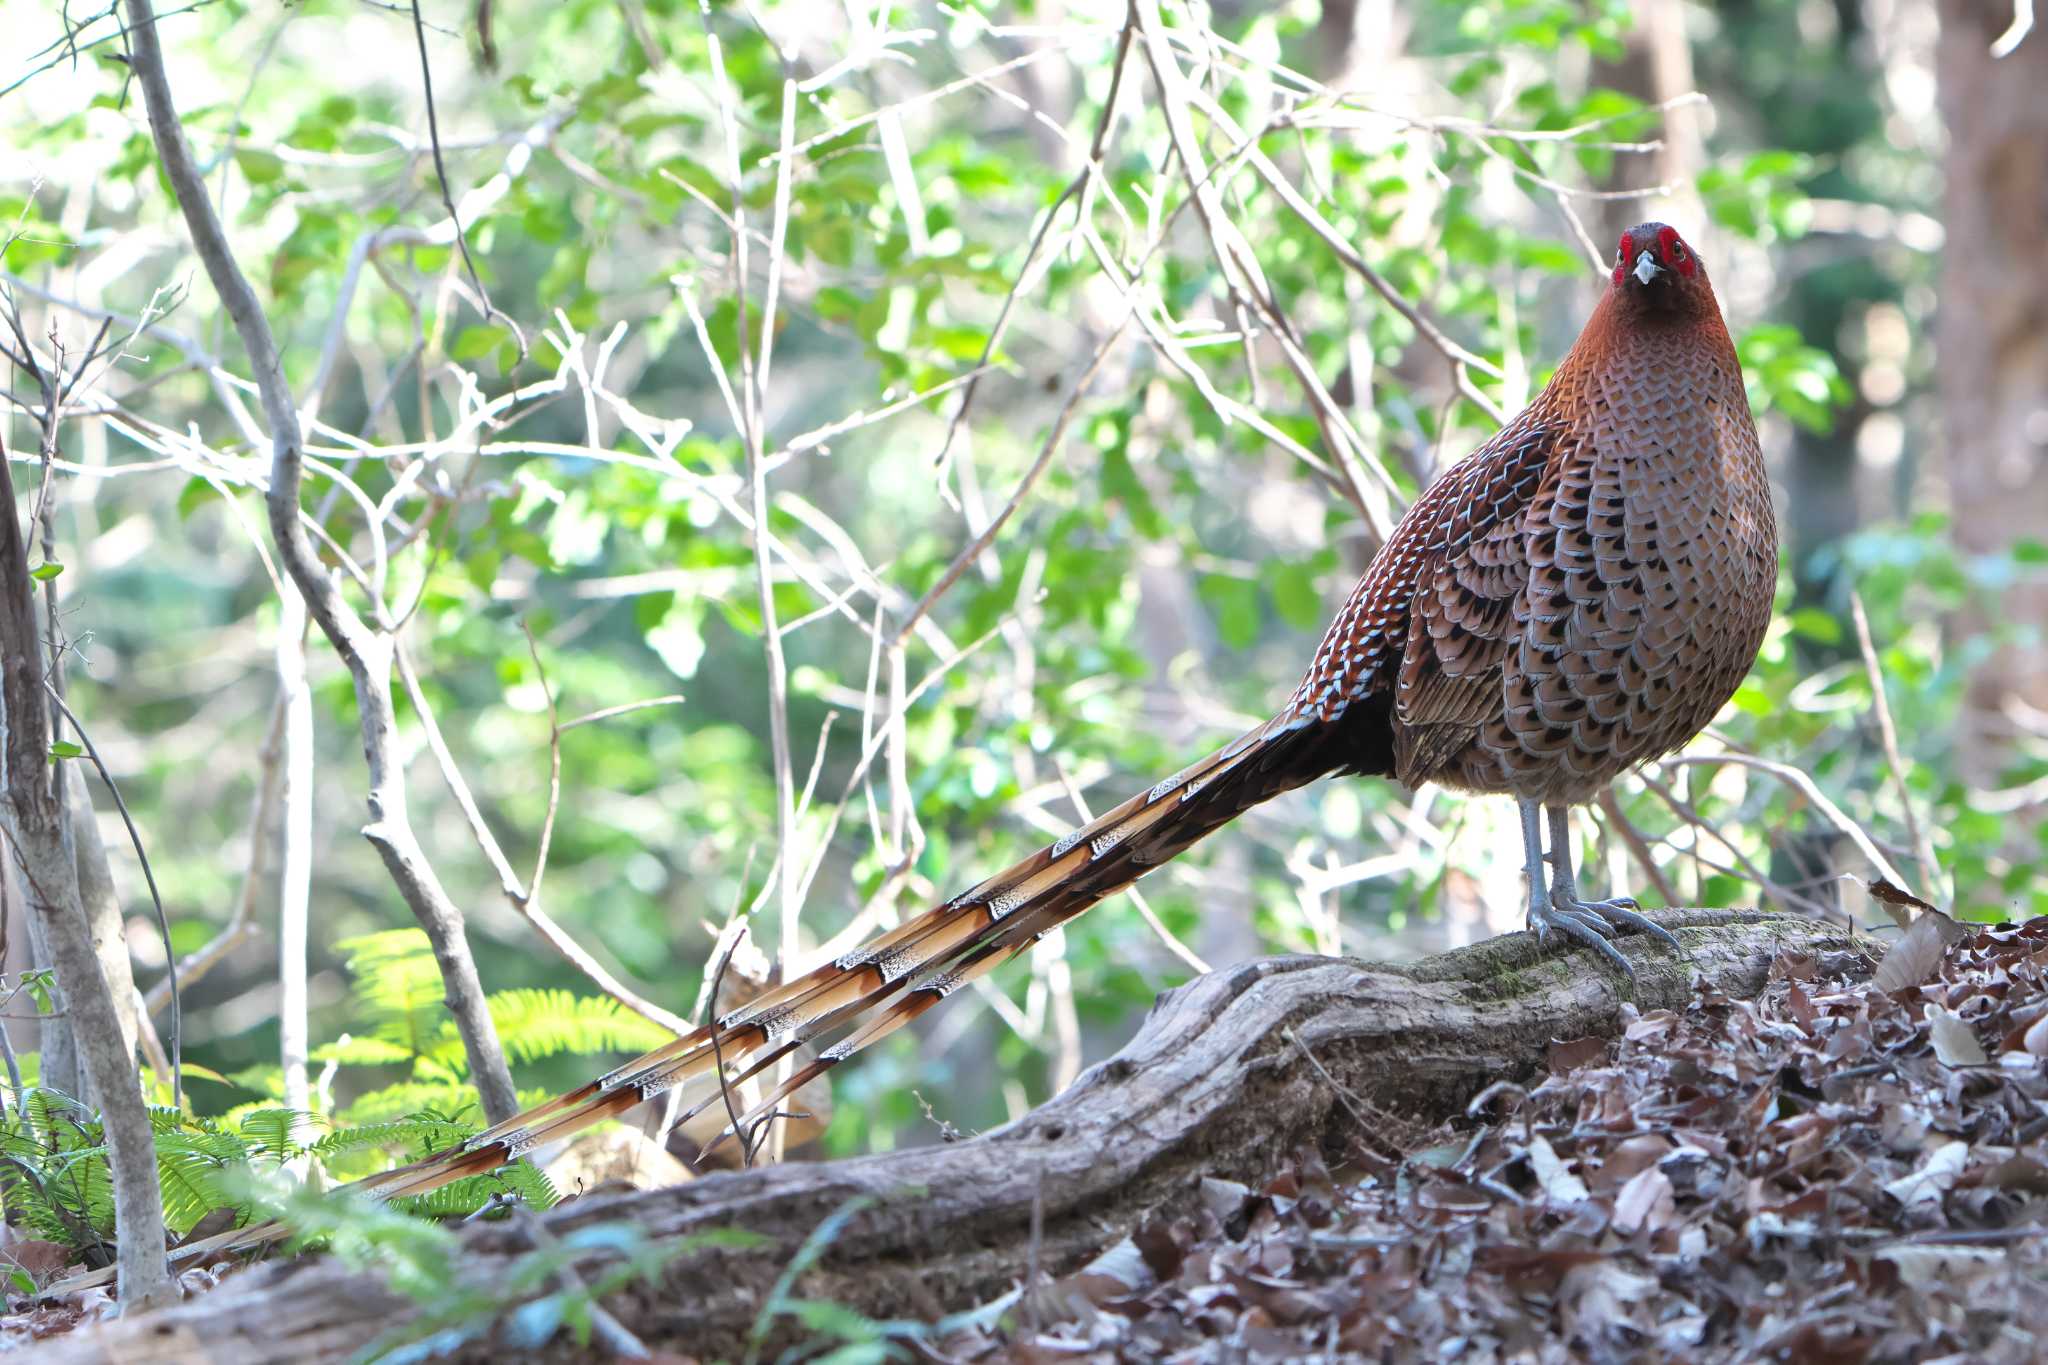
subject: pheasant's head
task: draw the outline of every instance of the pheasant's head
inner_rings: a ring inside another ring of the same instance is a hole
[[[1673,227],[1655,221],[1634,226],[1620,236],[1612,275],[1613,293],[1634,313],[1680,317],[1719,313],[1703,262]]]

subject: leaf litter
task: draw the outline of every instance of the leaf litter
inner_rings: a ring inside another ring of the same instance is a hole
[[[1042,1282],[999,1319],[980,1313],[931,1352],[948,1360],[1105,1361],[1813,1362],[2032,1362],[2048,1358],[2048,918],[2012,926],[1969,926],[1923,914],[1928,927],[1895,945],[1893,971],[1860,981],[1804,955],[1780,957],[1765,992],[1748,1002],[1699,984],[1689,1009],[1629,1016],[1619,1039],[1558,1040],[1541,1081],[1489,1088],[1461,1120],[1389,1155],[1380,1134],[1340,1130],[1327,1150],[1300,1152],[1255,1189],[1211,1180],[1190,1212],[1154,1217],[1079,1273]]]

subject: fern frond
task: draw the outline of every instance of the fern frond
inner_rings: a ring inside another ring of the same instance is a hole
[[[307,1144],[307,1150],[323,1158],[374,1147],[427,1147],[438,1151],[454,1144],[479,1130],[474,1123],[418,1117],[409,1117],[397,1120],[334,1130]]]
[[[416,1050],[401,1046],[381,1037],[344,1034],[334,1042],[315,1048],[309,1054],[309,1060],[316,1063],[334,1062],[341,1065],[360,1066],[401,1064],[414,1061]]]
[[[529,1160],[522,1159],[495,1173],[495,1177],[526,1204],[537,1211],[548,1209],[560,1200],[559,1193],[547,1174]]]
[[[632,1013],[608,997],[578,997],[565,990],[524,988],[491,993],[487,1003],[507,1055],[517,1062],[528,1062],[563,1053],[646,1052],[673,1040],[670,1032]]]
[[[234,1202],[222,1180],[223,1170],[240,1168],[246,1162],[211,1149],[206,1145],[184,1141],[178,1134],[161,1138],[157,1145],[157,1163],[166,1225],[180,1236],[213,1209]]]
[[[413,1055],[431,1052],[440,1038],[447,1015],[443,1003],[445,987],[424,931],[414,927],[370,934],[345,940],[339,946],[348,956],[356,1005],[370,1023],[370,1034]]]
[[[313,1116],[286,1107],[265,1107],[241,1115],[234,1125],[234,1131],[252,1152],[281,1164],[306,1150],[303,1135],[318,1123]]]

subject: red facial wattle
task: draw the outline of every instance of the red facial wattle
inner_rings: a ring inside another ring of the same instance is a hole
[[[1612,274],[1613,283],[1618,287],[1623,283],[1632,253],[1632,241],[1631,234],[1625,232],[1620,239],[1617,263]]]

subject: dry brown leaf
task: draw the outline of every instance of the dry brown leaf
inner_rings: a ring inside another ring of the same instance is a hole
[[[1902,1204],[1910,1206],[1918,1203],[1938,1202],[1957,1181],[1968,1162],[1968,1144],[1959,1140],[1951,1140],[1936,1148],[1917,1169],[1885,1184],[1884,1189]]]
[[[0,1250],[0,1264],[10,1264],[23,1270],[40,1285],[77,1259],[75,1253],[61,1244],[39,1239],[11,1239]]]
[[[1607,1149],[1601,1160],[1592,1182],[1605,1191],[1627,1183],[1644,1169],[1659,1164],[1672,1153],[1671,1139],[1661,1134],[1645,1133],[1626,1138]]]
[[[1919,986],[1933,975],[1951,938],[1949,929],[1954,923],[1938,913],[1927,913],[1915,919],[1902,938],[1889,949],[1873,974],[1872,983],[1877,990],[1890,993]]]
[[[1910,928],[1911,917],[1905,912],[1910,909],[1933,914],[1942,913],[1928,902],[1906,891],[1882,876],[1864,880],[1864,884],[1870,896],[1880,904],[1902,929]]]
[[[1909,1288],[1921,1292],[1966,1291],[1972,1281],[2003,1264],[2006,1254],[2003,1249],[1961,1246],[1932,1246],[1904,1244],[1884,1248],[1876,1253],[1878,1258],[1896,1265],[1901,1282]]]
[[[1548,1202],[1557,1207],[1566,1207],[1586,1200],[1591,1196],[1584,1182],[1569,1170],[1548,1141],[1540,1134],[1532,1137],[1528,1150],[1529,1164]]]
[[[1947,1067],[1980,1066],[1988,1063],[1988,1057],[1968,1024],[1946,1008],[1930,1003],[1923,1010],[1936,1056]]]
[[[1624,1185],[1615,1200],[1613,1219],[1615,1227],[1628,1235],[1644,1230],[1654,1232],[1668,1224],[1675,1215],[1674,1191],[1670,1180],[1660,1167],[1650,1166],[1639,1172]]]
[[[1607,1054],[1609,1039],[1596,1035],[1570,1040],[1553,1040],[1549,1045],[1547,1058],[1550,1074],[1561,1076],[1588,1065],[1603,1061]]]
[[[1782,979],[1790,981],[1812,981],[1818,978],[1818,962],[1813,953],[1786,951],[1778,954],[1773,960],[1770,970],[1772,979]]]

